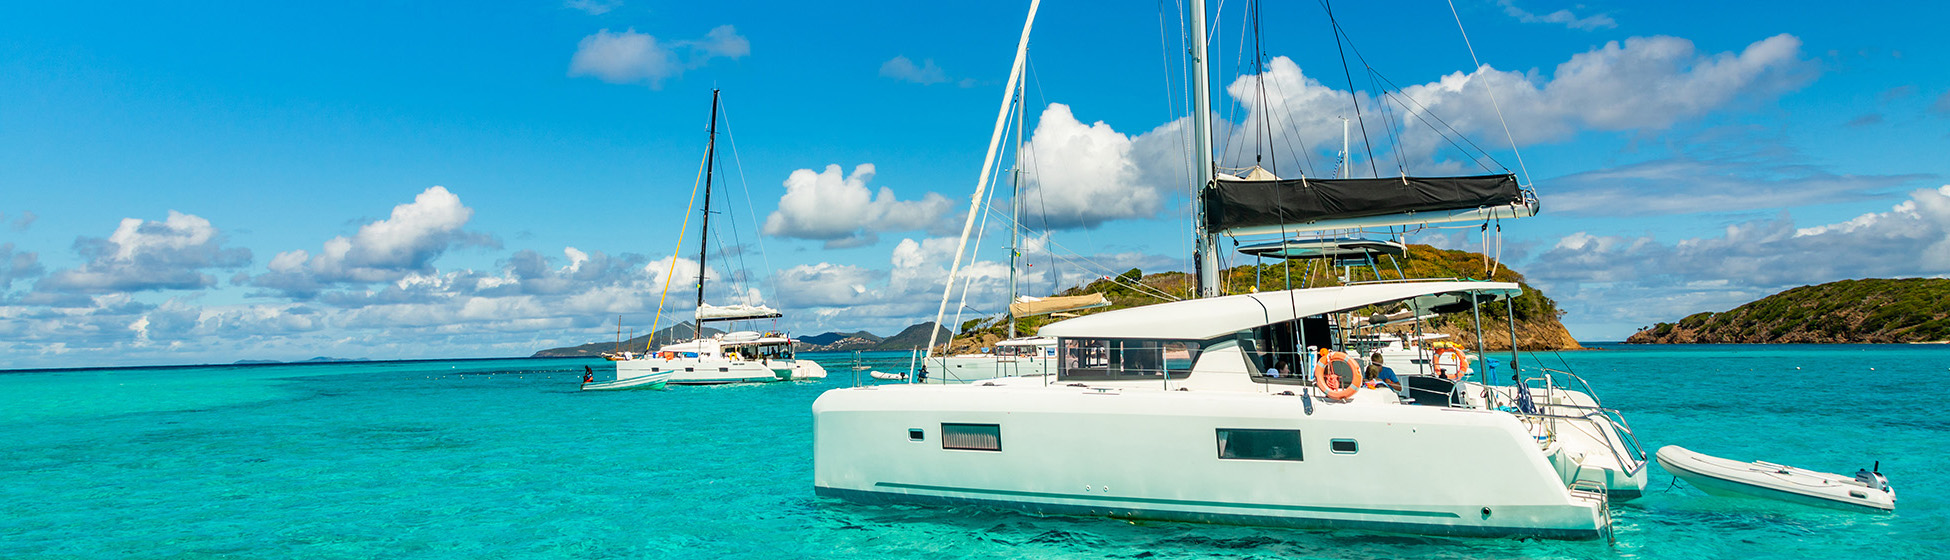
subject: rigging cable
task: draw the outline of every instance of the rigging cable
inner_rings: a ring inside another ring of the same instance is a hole
[[[1343,31],[1334,17],[1329,0],[1321,0],[1321,4],[1327,13],[1330,23],[1333,28],[1344,71],[1350,90],[1350,97],[1363,135],[1364,147],[1370,157],[1371,171],[1375,177],[1379,179],[1378,168],[1374,163],[1375,159],[1372,153],[1372,145],[1365,127],[1365,120],[1362,115],[1359,102],[1359,97],[1347,66],[1347,61],[1342,39]]]
[[[1455,140],[1422,117],[1425,114],[1439,123],[1478,151],[1480,158],[1489,159],[1507,171],[1507,167],[1465,135],[1434,113],[1411,97],[1401,96],[1400,97],[1415,105],[1420,111],[1414,112],[1418,120],[1441,136],[1453,146],[1467,154],[1467,150],[1462,150],[1461,146],[1455,144]],[[1394,91],[1398,93],[1404,90],[1399,85],[1395,83],[1368,62],[1350,35],[1347,39],[1347,47],[1354,52],[1358,61],[1373,75],[1379,78]],[[1334,24],[1338,33],[1345,34],[1335,21]],[[1471,156],[1472,160],[1477,160],[1479,156]],[[1481,161],[1476,161],[1477,165],[1482,166]]]
[[[749,214],[755,221],[758,215],[752,205],[753,198],[750,194],[748,183],[743,172],[742,163],[735,141],[735,136],[732,132],[733,128],[728,115],[728,108],[721,105],[721,112],[725,121],[726,135],[733,151],[734,159],[734,164],[738,169],[738,175],[741,187],[745,194],[745,200]],[[778,284],[778,278],[769,262],[769,253],[763,245],[762,234],[757,240],[761,261],[764,265],[775,296],[783,294]],[[741,254],[741,266],[744,266]]]
[[[1501,112],[1492,86],[1486,82],[1483,86],[1488,93],[1510,145],[1519,165],[1519,169],[1523,172],[1525,185],[1532,185],[1531,178],[1523,161],[1508,125]],[[1453,4],[1453,0],[1447,0],[1450,8],[1470,54],[1478,72],[1482,71],[1484,67],[1480,62],[1473,50],[1473,46],[1470,42],[1459,16]]]
[[[650,344],[654,343],[657,330],[660,325],[661,313],[668,296],[671,279],[675,277],[678,255],[682,253],[682,248],[688,226],[688,221],[691,211],[695,207],[696,195],[704,174],[705,160],[701,158],[700,163],[689,202],[680,229],[678,245],[671,258],[670,264],[664,272],[664,285],[657,310],[654,318],[650,336],[646,341],[645,352],[650,350]],[[698,326],[694,326],[693,334],[701,334],[701,321]]]

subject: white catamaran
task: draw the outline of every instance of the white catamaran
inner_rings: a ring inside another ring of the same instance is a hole
[[[698,337],[690,341],[663,345],[654,352],[615,361],[615,381],[583,384],[583,390],[618,389],[669,384],[698,385],[821,379],[827,375],[823,367],[812,361],[796,358],[793,338],[777,332],[733,331],[709,337],[703,336],[705,323],[753,321],[782,317],[778,311],[762,305],[741,305],[715,306],[705,303],[706,259],[708,255],[711,194],[720,93],[714,89],[711,121],[703,176],[704,194],[698,263],[695,325]]]
[[[1646,457],[1619,413],[1601,406],[1587,385],[1567,372],[1548,371],[1517,383],[1466,369],[1463,360],[1405,371],[1406,390],[1365,385],[1365,352],[1386,346],[1426,348],[1428,340],[1386,340],[1363,328],[1377,322],[1448,315],[1477,316],[1475,363],[1483,362],[1481,312],[1485,307],[1508,309],[1513,342],[1518,283],[1455,280],[1399,281],[1220,295],[1218,235],[1516,217],[1535,213],[1536,197],[1507,174],[1482,177],[1283,180],[1269,174],[1218,178],[1212,158],[1204,2],[1192,0],[1188,25],[1193,71],[1192,135],[1198,180],[1197,279],[1201,298],[1093,314],[1044,326],[1038,335],[1054,339],[1053,375],[1002,378],[961,385],[898,384],[830,390],[815,401],[815,492],[823,496],[866,502],[974,504],[1045,513],[1275,526],[1340,527],[1436,534],[1593,539],[1610,534],[1610,499],[1636,497],[1646,486]],[[1038,1],[1032,1],[1008,87],[1015,89]],[[1311,188],[1308,198],[1281,195]]]

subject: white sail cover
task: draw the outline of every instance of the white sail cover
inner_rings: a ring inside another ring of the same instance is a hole
[[[1111,304],[1101,292],[1077,296],[1056,296],[1041,298],[1023,296],[1010,305],[1011,315],[1021,317],[1102,307],[1106,307]]]
[[[706,321],[719,321],[753,319],[774,318],[782,316],[780,312],[766,306],[738,305],[716,306],[702,303],[697,310],[697,320],[701,322]]]

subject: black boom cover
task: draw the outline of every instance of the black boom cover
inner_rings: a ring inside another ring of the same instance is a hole
[[[1245,227],[1301,224],[1324,220],[1436,211],[1463,210],[1520,203],[1524,197],[1513,174],[1476,176],[1351,179],[1296,179],[1272,181],[1240,181],[1220,180],[1203,194],[1208,228],[1216,232]]]

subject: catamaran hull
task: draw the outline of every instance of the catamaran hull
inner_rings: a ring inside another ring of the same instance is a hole
[[[1608,527],[1604,497],[1570,492],[1514,417],[1496,412],[1425,407],[1349,405],[1314,401],[1315,414],[1306,414],[1300,396],[1182,392],[1030,391],[978,386],[938,387],[902,385],[829,391],[815,402],[815,491],[819,495],[864,502],[977,504],[1040,513],[1291,527],[1337,527],[1430,534],[1595,539]],[[1219,431],[1275,430],[1300,432],[1300,460],[1220,458]],[[998,451],[945,449],[943,434],[949,424],[996,425]],[[1351,441],[1353,452],[1336,451],[1335,440]]]
[[[1003,357],[983,355],[936,357],[927,360],[929,375],[924,382],[935,384],[964,384],[1005,377],[1017,377],[1038,376],[1053,372],[1053,358],[1028,357]]]
[[[729,361],[725,360],[676,358],[670,359],[650,358],[646,359],[618,362],[619,378],[626,372],[643,375],[662,374],[668,376],[668,383],[678,385],[710,385],[740,383],[758,383],[779,381],[821,379],[826,376],[823,368],[809,360]]]

